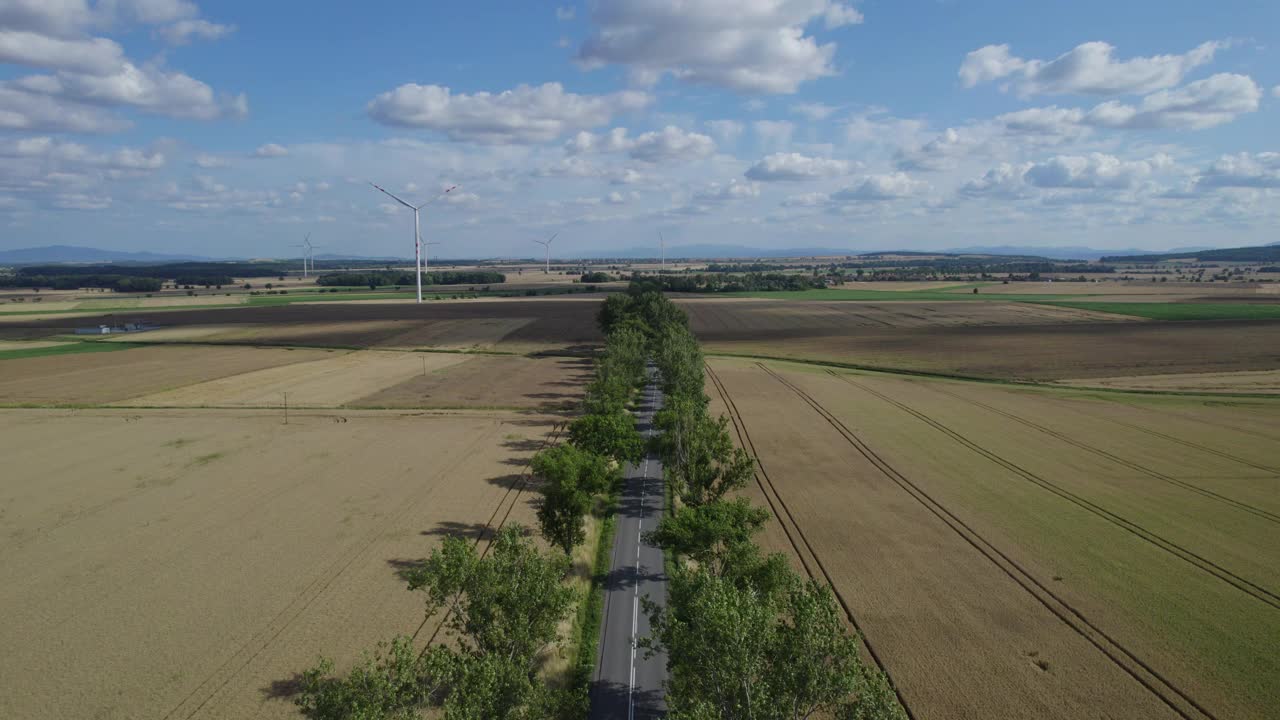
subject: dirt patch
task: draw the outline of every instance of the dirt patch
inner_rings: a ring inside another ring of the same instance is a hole
[[[0,404],[65,405],[92,405],[116,402],[143,395],[252,371],[327,358],[330,351],[227,347],[145,347],[107,353],[91,353],[6,360],[0,380]]]
[[[341,670],[377,641],[414,631],[422,643],[435,628],[422,623],[422,597],[406,592],[395,571],[423,557],[448,533],[476,536],[489,522],[534,520],[528,494],[517,484],[522,468],[552,428],[542,419],[355,412],[298,414],[285,426],[278,414],[253,411],[10,411],[0,413],[0,442],[6,461],[4,489],[0,493],[0,641],[5,649],[0,664],[6,692],[0,694],[0,716],[15,718],[294,718],[289,682],[321,654],[338,658]]]
[[[577,405],[592,374],[591,360],[583,358],[538,358],[483,356],[451,356],[468,358],[466,362],[450,366],[438,371],[409,378],[398,384],[350,402],[353,407],[511,407],[535,409],[545,412],[562,412]]]

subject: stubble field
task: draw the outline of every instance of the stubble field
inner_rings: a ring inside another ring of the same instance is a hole
[[[405,632],[425,643],[436,627],[423,622],[421,597],[405,591],[397,572],[424,556],[447,534],[461,533],[484,543],[505,522],[534,522],[527,463],[538,449],[558,440],[567,409],[577,404],[590,364],[581,347],[594,341],[593,306],[477,303],[452,309],[441,303],[429,307],[283,308],[222,314],[199,310],[164,316],[184,319],[151,344],[111,352],[0,360],[0,453],[6,460],[0,491],[0,670],[0,717],[187,718],[296,718],[291,698],[297,673],[326,653],[346,668],[362,649]],[[66,325],[41,321],[20,330],[24,337],[64,332]],[[500,354],[520,348],[552,353],[549,357],[474,353],[505,342]],[[184,330],[207,341],[219,333],[232,333],[208,344],[182,344]],[[356,339],[367,349],[339,349]],[[323,347],[293,347],[301,338]]]
[[[805,570],[831,583],[917,717],[989,717],[1266,718],[1280,703],[1280,665],[1273,650],[1280,637],[1280,446],[1248,430],[1256,424],[1280,428],[1280,405],[1262,400],[1201,413],[1203,399],[1099,399],[1091,396],[713,358],[708,389],[714,409],[731,415],[738,440],[761,461],[757,484],[750,493],[775,514],[766,544],[789,554]]]

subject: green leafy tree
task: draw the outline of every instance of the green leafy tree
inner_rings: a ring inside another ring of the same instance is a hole
[[[633,417],[625,412],[615,412],[607,414],[593,414],[582,416],[569,425],[569,436],[573,445],[595,454],[612,458],[619,462],[637,462],[643,458],[646,444],[644,439],[636,428]]]
[[[861,720],[900,720],[903,716],[897,704],[885,704],[884,684],[877,682],[879,674],[861,665],[856,638],[846,632],[830,590],[812,581],[802,582],[793,576],[784,593],[764,593],[702,570],[680,570],[672,576],[668,609],[648,605],[654,636],[646,645],[652,650],[660,647],[667,652],[671,675],[668,685],[669,717],[679,720],[787,720],[834,715]]]
[[[506,719],[527,720],[556,716],[555,709],[581,703],[581,697],[547,687],[537,676],[539,654],[559,639],[558,628],[567,616],[573,592],[561,582],[568,570],[568,558],[555,554],[541,554],[519,525],[500,529],[487,556],[481,557],[471,542],[459,537],[448,537],[423,564],[409,573],[409,588],[425,592],[428,617],[449,609],[443,624],[452,640],[417,654],[409,638],[401,637],[364,658],[346,677],[332,678],[333,662],[323,659],[303,675],[296,704],[311,720],[405,720],[424,717],[428,707],[439,706],[448,720]]]
[[[591,509],[596,495],[607,490],[616,475],[604,457],[578,448],[571,444],[564,444],[541,452],[534,457],[531,466],[535,475],[542,479],[542,500],[537,512],[541,532],[545,539],[568,554],[572,552],[573,547],[585,540],[585,518]]]
[[[721,500],[696,506],[683,506],[661,520],[656,530],[647,535],[646,541],[680,556],[689,558],[714,575],[724,575],[729,569],[729,563],[736,559],[741,561],[739,550],[751,545],[752,538],[770,518],[768,511],[753,506],[744,497],[731,500]]]

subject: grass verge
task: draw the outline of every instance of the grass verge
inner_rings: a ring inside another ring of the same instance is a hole
[[[1082,295],[1040,295],[967,293],[938,290],[903,291],[852,290],[846,289],[813,289],[815,290],[708,293],[705,297],[741,297],[794,300],[841,301],[875,301],[879,302],[900,301],[980,301],[1003,302],[1067,301],[1082,297]]]
[[[76,342],[67,344],[26,349],[17,349],[0,351],[0,360],[31,358],[71,354],[118,351],[142,346],[134,343],[115,342],[109,343],[87,341],[89,342]]]

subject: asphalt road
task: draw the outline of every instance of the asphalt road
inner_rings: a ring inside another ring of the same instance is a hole
[[[595,720],[631,720],[663,717],[665,713],[663,686],[666,676],[666,658],[662,654],[645,659],[645,652],[636,648],[636,640],[649,634],[649,624],[640,600],[645,597],[662,606],[666,604],[666,580],[663,554],[659,549],[643,542],[642,534],[654,529],[663,515],[665,499],[662,466],[656,456],[649,456],[638,465],[629,465],[624,469],[625,485],[618,514],[610,570],[607,580],[602,632],[596,671],[592,686],[590,719]],[[638,428],[646,437],[651,436],[653,415],[661,406],[662,398],[656,382],[650,381],[637,413]]]

